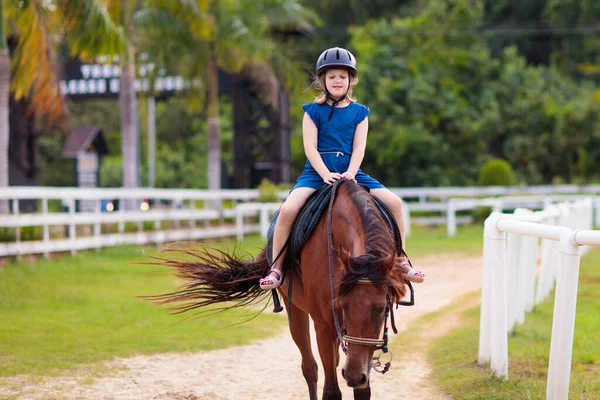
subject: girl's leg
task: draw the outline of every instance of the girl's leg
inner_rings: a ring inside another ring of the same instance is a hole
[[[390,210],[397,222],[401,237],[403,248],[404,251],[406,248],[405,231],[403,211],[402,202],[400,198],[386,188],[379,188],[377,189],[371,189],[371,193],[380,199]],[[411,265],[407,258],[400,261],[400,267],[410,281],[417,283],[423,282],[425,275],[423,272],[411,268]]]
[[[401,199],[393,193],[387,188],[380,188],[376,189],[371,189],[371,193],[377,197],[389,208],[397,222],[401,237],[404,250],[406,248],[405,233],[405,228],[403,212]]]
[[[282,267],[285,254],[285,250],[280,256],[279,254],[285,243],[289,235],[295,219],[300,209],[315,190],[311,188],[302,187],[293,190],[280,208],[279,215],[274,229],[273,238],[273,248],[272,259],[274,260],[279,255],[277,261],[273,263],[271,272],[265,278],[261,279],[260,286],[265,289],[271,289],[279,286],[282,278],[279,273],[272,269],[283,271]]]

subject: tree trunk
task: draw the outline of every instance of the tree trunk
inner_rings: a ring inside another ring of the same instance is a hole
[[[2,9],[3,7],[3,0],[0,0],[0,189],[8,186],[8,167],[9,123],[9,102],[10,80],[10,60],[9,51],[6,45],[4,34],[3,17]],[[4,214],[8,213],[8,202],[5,200],[0,200],[0,214]]]
[[[133,188],[138,187],[138,147],[137,104],[134,85],[135,73],[134,51],[131,42],[126,51],[122,53],[120,62],[121,64],[120,91],[119,95],[121,115],[122,152],[123,172],[123,186]],[[124,11],[125,16],[123,24],[127,27],[129,39],[133,36],[133,27],[130,16],[130,12]],[[126,0],[123,3],[124,10],[129,7]]]
[[[208,185],[210,190],[219,190],[221,187],[221,153],[220,132],[219,101],[219,96],[218,89],[219,85],[218,78],[218,68],[216,51],[214,42],[210,47],[210,52],[208,98]]]

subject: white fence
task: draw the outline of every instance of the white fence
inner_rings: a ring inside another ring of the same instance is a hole
[[[242,234],[259,232],[260,228],[258,224],[236,224],[226,222],[245,215],[243,211],[236,210],[235,205],[239,202],[257,199],[258,190],[223,190],[219,191],[162,189],[101,189],[19,187],[0,190],[0,200],[14,200],[33,199],[40,203],[41,213],[20,213],[18,201],[12,201],[12,214],[0,215],[0,228],[10,229],[14,227],[14,241],[0,243],[0,256],[30,254],[43,254],[47,256],[52,252],[69,251],[73,254],[78,250],[126,244],[140,244],[234,236]],[[170,204],[166,207],[156,207],[143,211],[138,208],[126,210],[125,203],[139,204],[143,200],[156,199]],[[42,227],[42,240],[22,240],[20,227]],[[76,201],[96,202],[93,212],[76,212]],[[117,212],[105,212],[102,208],[103,201],[118,199],[120,206]],[[49,212],[49,201],[54,201],[65,206],[65,212]],[[60,234],[58,238],[53,238],[52,231],[65,229],[67,234]],[[86,235],[78,234],[78,227],[88,227],[90,232]],[[126,231],[127,222],[135,226],[133,233]],[[144,229],[144,222],[153,224],[153,229],[149,231]],[[102,232],[107,225],[115,227],[114,232]],[[169,222],[173,226],[169,229],[163,229],[163,222]],[[225,202],[231,203],[231,209],[219,206]],[[199,201],[203,202],[203,208],[196,208]]]
[[[524,322],[526,313],[547,297],[556,281],[555,299],[547,387],[547,399],[568,399],[577,293],[581,246],[600,245],[600,231],[592,231],[592,203],[591,198],[570,203],[549,206],[539,213],[526,210],[516,210],[514,214],[508,215],[495,212],[485,222],[479,348],[478,360],[480,364],[490,363],[493,374],[499,377],[508,378],[508,333],[514,329],[515,324]]]
[[[448,236],[455,236],[457,232],[457,225],[460,223],[469,223],[471,219],[463,217],[457,217],[457,212],[464,210],[473,210],[478,207],[486,206],[497,212],[519,208],[541,209],[550,204],[561,201],[566,201],[587,198],[593,198],[587,195],[566,195],[548,194],[550,195],[492,197],[479,199],[465,198],[449,198],[443,202],[434,202],[430,201],[411,203],[404,202],[404,207],[406,226],[409,233],[411,223],[414,219],[410,214],[415,211],[435,211],[439,212],[443,215],[438,218],[430,218],[424,221],[422,219],[418,224],[428,224],[428,221],[433,222],[437,225],[446,224]],[[593,204],[592,213],[595,208],[596,224],[600,226],[600,196],[592,200]]]
[[[9,215],[0,215],[0,227],[3,231],[12,230],[14,240],[0,243],[0,256],[27,254],[43,254],[47,256],[52,252],[67,251],[74,253],[78,250],[123,244],[139,244],[233,236],[241,239],[244,234],[259,232],[265,235],[271,215],[279,205],[275,203],[265,204],[255,203],[259,194],[257,190],[224,190],[216,191],[188,189],[63,188],[45,187],[10,187],[0,189],[0,200],[12,200],[12,209]],[[575,198],[578,193],[600,193],[600,185],[580,186],[565,186],[461,188],[391,188],[393,192],[412,202],[404,202],[406,233],[410,234],[411,224],[446,224],[449,236],[456,235],[457,224],[471,221],[469,217],[457,217],[457,212],[485,205],[499,211],[521,207],[540,208],[556,199]],[[123,205],[127,202],[138,202],[143,199],[166,201],[170,205],[163,207],[152,207],[145,212],[138,209],[127,211]],[[17,200],[36,200],[41,213],[22,213]],[[41,227],[41,237],[36,240],[21,237],[21,227]],[[101,207],[105,200],[119,200],[121,207],[115,212],[105,212]],[[530,196],[509,196],[483,199],[455,198],[450,196],[486,196],[499,194],[518,194]],[[415,217],[414,212],[433,211],[441,213],[438,217]],[[51,212],[50,202],[58,203],[61,209]],[[106,225],[117,226],[112,232],[107,232]],[[66,234],[55,235],[56,230],[66,229]],[[600,208],[600,196],[595,201],[596,209]],[[596,212],[596,218],[600,226],[600,213]],[[166,223],[172,225],[168,230],[162,226]],[[280,197],[285,199],[287,192],[281,192]],[[151,230],[143,225],[154,224]],[[137,227],[132,232],[131,223]],[[79,210],[93,210],[88,213]],[[249,223],[245,217],[252,217]],[[219,206],[226,203],[228,207]]]

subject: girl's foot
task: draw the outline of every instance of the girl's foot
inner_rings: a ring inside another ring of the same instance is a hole
[[[402,271],[405,275],[405,278],[409,281],[415,283],[422,283],[425,278],[425,274],[421,271],[413,268],[408,260],[400,261],[400,267]]]
[[[264,290],[273,289],[279,287],[282,283],[282,279],[283,275],[281,270],[273,267],[269,273],[266,277],[260,279],[259,284],[260,288]]]

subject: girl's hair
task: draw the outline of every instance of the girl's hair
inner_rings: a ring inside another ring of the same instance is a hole
[[[325,82],[327,70],[326,70],[315,76],[311,86],[316,89],[322,91],[315,99],[316,104],[322,104],[326,102],[327,98],[325,94],[326,85]],[[358,79],[356,75],[351,71],[347,70],[348,75],[350,80],[349,84],[349,88],[345,98],[347,100],[350,102],[357,102],[352,96],[353,87],[358,83]],[[335,68],[329,68],[332,69],[337,69]]]

